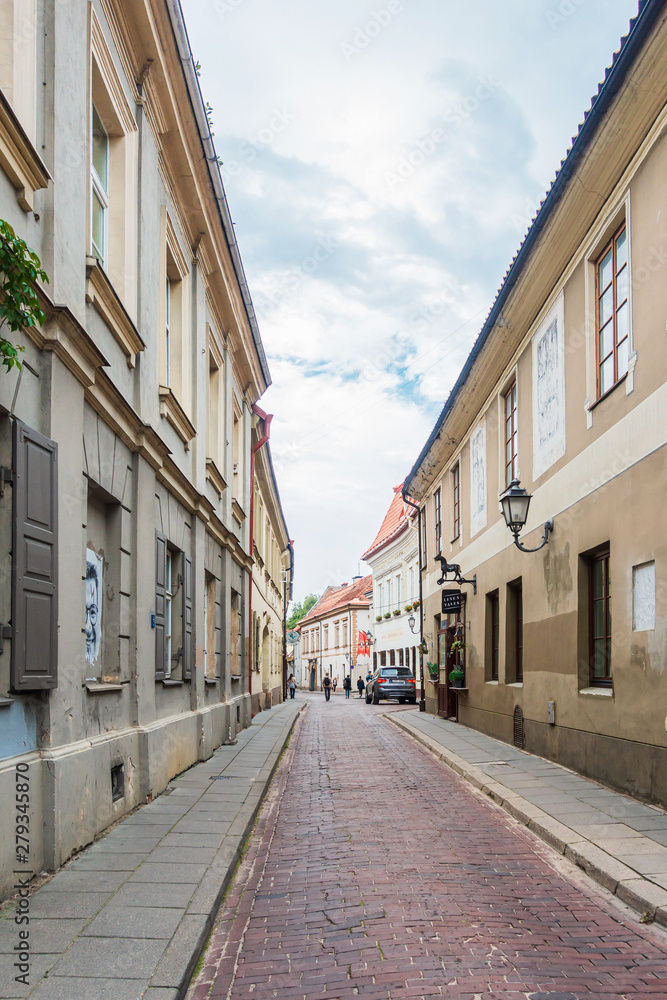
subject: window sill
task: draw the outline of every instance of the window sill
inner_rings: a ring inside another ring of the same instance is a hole
[[[86,256],[86,301],[92,304],[105,322],[126,356],[129,369],[136,366],[136,356],[145,350],[145,344],[101,265],[95,257]]]
[[[16,191],[17,201],[25,213],[33,211],[33,202],[36,191],[47,187],[51,177],[45,165],[38,154],[5,96],[0,91],[0,163]]]
[[[14,698],[7,696],[2,696],[0,699],[0,708],[5,707],[10,707],[14,702]]]
[[[625,383],[629,373],[626,373],[612,386],[601,396],[592,403],[587,406],[588,412],[592,412],[596,407],[604,401],[620,386]]]
[[[85,681],[85,689],[91,694],[123,691],[123,684],[112,682],[105,682]]]
[[[578,690],[579,695],[593,696],[612,697],[612,699],[614,694],[613,687],[598,687],[596,686]]]
[[[184,443],[185,449],[189,450],[190,443],[196,435],[196,431],[171,389],[161,384],[159,388],[160,406],[160,415],[170,423]]]
[[[161,683],[166,687],[176,687],[185,685],[183,680],[167,678],[162,678]]]
[[[516,688],[523,688],[523,682],[513,682],[506,684],[507,687]]]
[[[242,678],[243,675],[239,674],[232,674],[231,676],[231,680],[237,682],[241,682]]]
[[[227,487],[227,484],[225,480],[213,459],[207,457],[206,462],[206,478],[209,481],[220,498]]]
[[[218,684],[221,678],[218,677],[214,678],[204,677],[205,685],[208,685],[213,686]]]
[[[232,513],[235,519],[240,526],[246,518],[246,514],[238,500],[234,497],[232,500]]]
[[[484,684],[494,686],[499,686],[499,681],[497,680],[489,680],[484,682],[486,683]]]

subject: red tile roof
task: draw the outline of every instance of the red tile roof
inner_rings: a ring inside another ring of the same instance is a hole
[[[394,488],[394,497],[380,528],[373,542],[361,558],[365,561],[371,556],[399,535],[407,526],[410,520],[414,516],[415,512],[405,504],[402,494],[403,484]]]
[[[298,623],[297,629],[311,620],[315,620],[338,609],[352,603],[359,607],[368,607],[369,601],[367,594],[372,593],[372,576],[368,575],[350,584],[339,587],[328,587],[322,596],[305,617]]]

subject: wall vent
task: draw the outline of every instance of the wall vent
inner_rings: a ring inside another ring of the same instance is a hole
[[[522,709],[517,705],[514,711],[513,722],[514,746],[520,749],[524,749],[524,719]]]

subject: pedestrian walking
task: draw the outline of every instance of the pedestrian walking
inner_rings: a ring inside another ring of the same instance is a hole
[[[295,699],[296,683],[293,673],[288,680],[288,686],[290,695],[290,699]]]
[[[365,684],[363,679],[360,675],[357,681],[357,686],[359,694],[358,697],[362,699],[365,688]]]
[[[333,691],[335,694],[337,686],[338,680],[337,674],[333,679],[332,685],[333,687]]]
[[[326,702],[330,701],[331,691],[331,679],[328,674],[325,674],[323,681],[323,688]]]
[[[346,699],[349,699],[352,685],[351,684],[351,677],[348,675],[344,677],[343,688],[345,692]]]

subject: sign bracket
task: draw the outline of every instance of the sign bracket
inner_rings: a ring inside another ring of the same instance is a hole
[[[448,575],[453,573],[453,582],[460,586],[465,584],[473,586],[473,593],[476,597],[477,591],[476,573],[471,580],[464,579],[461,574],[461,570],[460,565],[455,563],[449,564],[445,556],[440,555],[435,557],[440,563],[441,567],[441,576],[436,585],[441,586],[448,581]]]

